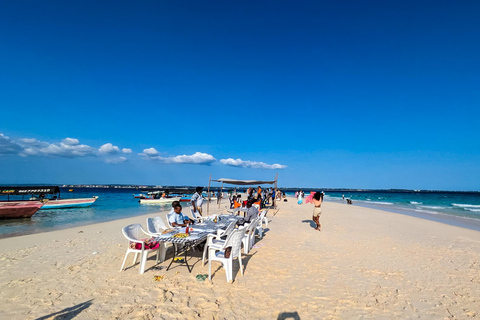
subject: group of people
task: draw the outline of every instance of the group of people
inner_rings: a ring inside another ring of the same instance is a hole
[[[275,200],[282,200],[282,192],[274,188],[262,189],[260,185],[258,188],[254,188],[250,187],[246,190],[247,199],[243,202],[242,201],[241,195],[237,194],[236,190],[233,192],[229,192],[229,196],[231,207],[229,208],[233,209],[241,207],[249,201],[253,200],[253,203],[258,203],[261,209],[267,205],[270,205],[271,200],[271,205],[275,207]],[[283,193],[283,197],[285,197],[285,193]]]
[[[252,204],[257,204],[260,209],[267,199],[272,199],[272,205],[275,206],[275,202],[276,196],[281,195],[280,191],[272,189],[262,191],[260,185],[256,191],[256,198],[254,195],[254,191],[251,187],[247,190],[246,213],[244,221],[246,223],[250,223],[254,218],[258,216],[259,212],[258,208]],[[194,220],[189,218],[187,215],[182,213],[182,207],[180,201],[174,201],[172,204],[172,208],[168,216],[168,220],[173,227],[185,227],[194,223]],[[315,230],[321,231],[321,226],[319,219],[322,212],[322,205],[324,194],[323,192],[316,192],[313,196],[310,202],[314,204],[313,216],[312,218],[316,225]],[[193,211],[199,213],[197,214],[202,215],[202,207],[204,199],[202,195],[203,187],[197,187],[190,201]],[[241,195],[231,194],[231,208],[234,209],[242,206]],[[295,193],[296,198],[304,197],[304,193],[301,190]]]
[[[180,201],[172,201],[172,208],[167,216],[169,223],[174,227],[186,227],[192,224],[194,224],[194,220],[189,217],[186,214],[182,213],[182,207]],[[241,224],[250,223],[259,215],[259,211],[257,207],[253,206],[253,204],[257,204],[261,205],[261,199],[259,200],[251,196],[247,201],[246,206],[247,209],[245,217],[241,223]],[[202,207],[204,199],[202,195],[203,187],[197,187],[195,193],[193,194],[190,202],[192,207],[192,210],[202,216]],[[234,200],[237,207],[241,207],[241,196],[237,195]]]

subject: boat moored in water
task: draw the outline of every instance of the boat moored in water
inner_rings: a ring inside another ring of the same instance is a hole
[[[41,210],[58,209],[67,208],[86,207],[90,207],[98,198],[98,196],[95,196],[91,198],[87,198],[65,199],[49,199],[41,208]]]
[[[0,202],[0,219],[11,219],[30,218],[44,205],[42,202],[36,201],[8,201],[4,202]]]
[[[154,199],[150,198],[139,199],[140,204],[166,204],[171,203],[174,201],[180,201],[180,197],[166,197],[164,198],[156,198]]]
[[[90,198],[84,198],[60,199],[60,188],[57,186],[9,186],[7,187],[0,187],[0,194],[8,197],[6,202],[1,202],[3,207],[2,211],[7,212],[3,217],[12,218],[22,217],[20,218],[30,217],[39,210],[57,209],[79,207],[87,207],[92,205],[98,198],[97,196]],[[33,197],[28,198],[31,201],[24,201],[24,197],[29,195]],[[5,210],[14,210],[10,213]],[[50,199],[45,196],[52,195]],[[14,198],[20,198],[17,196],[21,196],[22,200]],[[11,204],[10,208],[5,204]],[[11,195],[14,199],[10,200]]]

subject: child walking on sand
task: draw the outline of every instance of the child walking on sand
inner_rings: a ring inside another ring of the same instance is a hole
[[[313,205],[314,203],[313,220],[317,225],[318,226],[314,229],[320,231],[321,225],[319,222],[319,218],[322,212],[321,205],[323,201],[323,193],[319,192],[316,192],[313,197],[312,200]]]

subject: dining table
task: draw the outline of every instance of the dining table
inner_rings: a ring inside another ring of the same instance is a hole
[[[166,233],[156,236],[155,240],[159,242],[167,242],[172,243],[174,250],[174,254],[171,261],[166,270],[169,270],[174,261],[180,261],[181,264],[185,264],[190,274],[193,266],[188,265],[188,252],[194,249],[196,246],[205,242],[209,234],[217,234],[217,230],[223,230],[232,222],[238,220],[238,216],[227,214],[221,214],[223,215],[208,216],[203,222],[190,225],[188,235],[185,236],[187,227],[179,227],[168,229]],[[177,236],[180,233],[182,237]]]
[[[248,208],[246,207],[238,207],[233,209],[233,213],[237,215],[237,216],[241,213],[239,212],[243,212],[244,218],[246,217],[246,213],[248,210]]]

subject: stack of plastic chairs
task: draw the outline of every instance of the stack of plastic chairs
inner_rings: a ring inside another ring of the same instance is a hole
[[[212,261],[220,261],[222,265],[226,272],[227,283],[233,279],[233,259],[237,258],[239,263],[240,271],[243,277],[243,267],[241,254],[241,250],[242,240],[245,235],[246,228],[240,228],[233,231],[227,238],[224,244],[218,249],[210,247],[208,251],[209,269],[209,280],[211,280],[211,267]],[[231,248],[230,254],[228,258],[225,255],[227,248]]]
[[[208,249],[210,247],[214,248],[218,250],[222,247],[226,240],[223,240],[222,237],[229,237],[227,236],[231,234],[231,232],[235,230],[236,221],[234,221],[229,224],[225,230],[217,230],[217,234],[208,234],[206,242],[204,248],[202,263],[205,264],[205,260]]]
[[[244,248],[244,254],[248,254],[255,242],[255,234],[257,226],[260,221],[259,218],[255,218],[249,225],[242,229],[245,229],[245,233],[244,237],[242,241]]]

